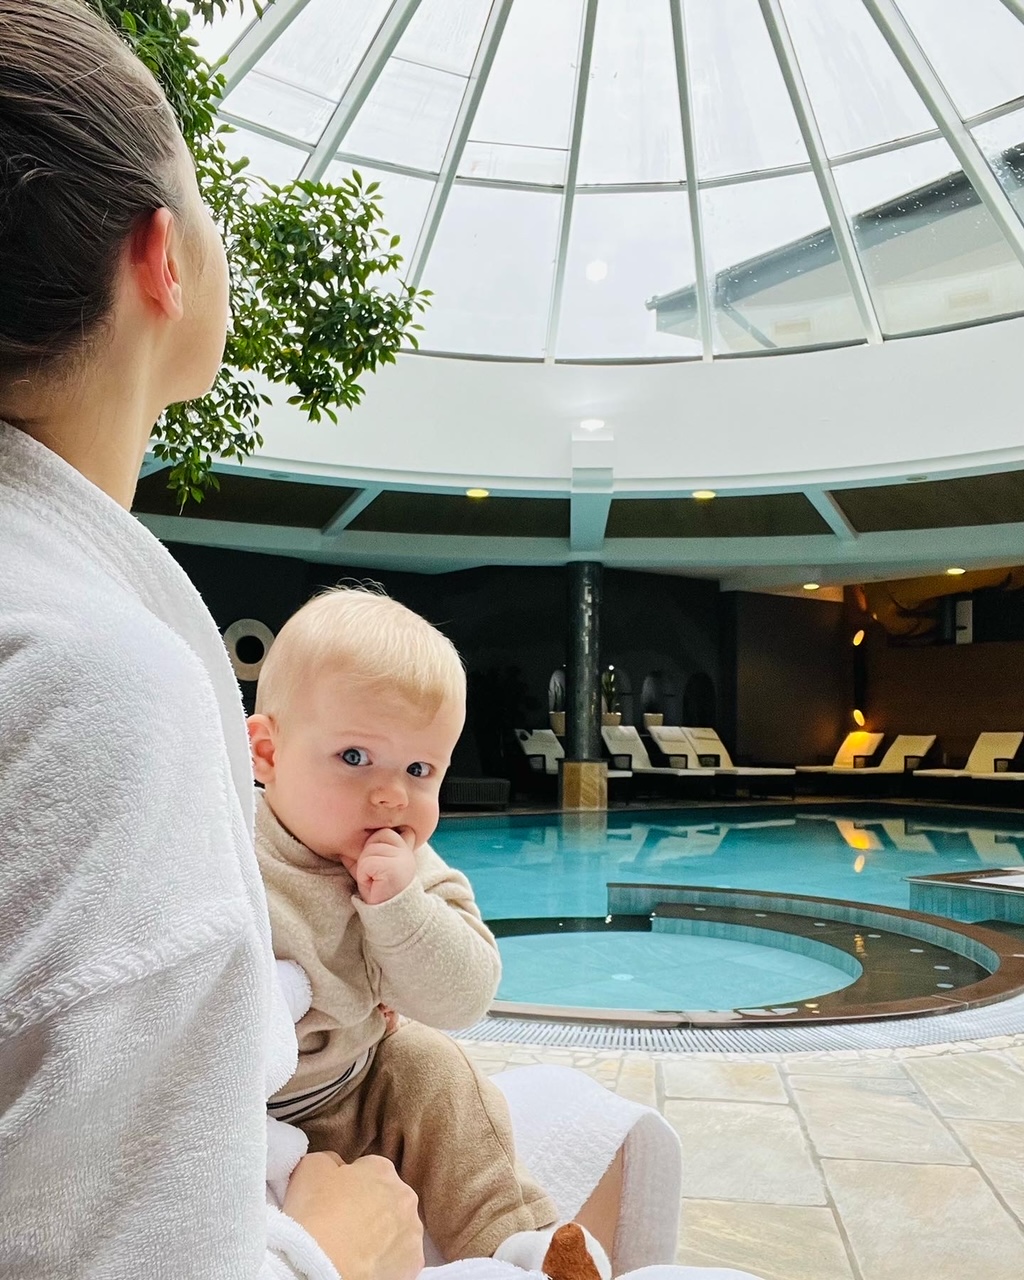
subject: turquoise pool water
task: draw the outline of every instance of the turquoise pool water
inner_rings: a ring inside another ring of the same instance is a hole
[[[469,876],[486,920],[544,917],[603,917],[607,909],[606,884],[611,881],[672,883],[795,893],[908,908],[907,874],[1024,866],[1024,814],[1016,826],[1002,814],[987,822],[976,813],[914,807],[853,805],[788,809],[754,805],[713,810],[443,819],[433,843],[443,858]],[[849,984],[850,975],[820,959],[729,940],[610,932],[566,935],[553,934],[500,938],[505,973],[498,998],[522,1002],[593,1007],[718,1009],[796,1000]]]

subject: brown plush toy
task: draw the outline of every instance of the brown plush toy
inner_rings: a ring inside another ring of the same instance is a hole
[[[582,1230],[576,1223],[569,1222],[559,1227],[552,1237],[542,1264],[542,1271],[551,1280],[601,1280],[600,1274],[588,1250]]]

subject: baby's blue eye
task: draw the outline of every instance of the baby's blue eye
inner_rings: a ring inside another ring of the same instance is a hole
[[[368,752],[361,748],[351,747],[344,750],[341,754],[341,758],[346,765],[355,766],[364,766],[370,763]]]
[[[431,766],[424,762],[414,762],[408,766],[407,771],[410,775],[419,778],[423,778],[429,776],[432,771]]]

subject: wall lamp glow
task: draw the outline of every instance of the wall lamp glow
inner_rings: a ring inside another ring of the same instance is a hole
[[[591,432],[598,431],[604,428],[605,424],[605,420],[594,418],[580,420],[580,428],[585,431]]]
[[[483,499],[490,496],[490,490],[483,488],[468,488],[465,492],[467,497],[473,499]]]
[[[716,498],[718,492],[708,489],[692,491],[692,498],[701,501],[707,501]]]
[[[954,566],[946,569],[945,572],[947,576],[963,576],[966,572],[966,568]]]
[[[810,592],[816,591],[820,589],[820,584],[816,582],[807,582],[803,584],[803,590]]]
[[[859,629],[855,634],[852,640],[853,647],[859,647],[863,642],[865,638],[865,629]]]
[[[853,709],[852,716],[854,723],[859,727],[863,727],[867,721],[864,714],[860,709]]]

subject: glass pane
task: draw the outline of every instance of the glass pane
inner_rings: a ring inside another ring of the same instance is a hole
[[[425,318],[424,349],[540,357],[545,341],[561,200],[554,194],[454,186],[422,281],[436,295]]]
[[[598,7],[593,54],[581,141],[578,180],[580,184],[631,183],[682,180],[685,174],[678,95],[669,7],[663,0],[603,0]]]
[[[860,0],[781,0],[784,12],[828,155],[835,156],[936,129],[935,122]]]
[[[465,146],[459,167],[459,175],[465,177],[498,179],[525,183],[563,186],[565,179],[568,154],[567,150],[556,150],[533,147],[471,141]]]
[[[283,185],[296,178],[308,156],[307,152],[273,139],[242,129],[236,129],[229,134],[222,135],[229,156],[234,159],[244,156],[250,160],[250,167],[246,174],[253,178],[262,178],[274,184]],[[259,183],[256,187],[258,199]]]
[[[206,24],[197,16],[193,15],[190,22],[189,33],[197,42],[200,52],[205,59],[212,63],[223,57],[241,36],[255,22],[255,15],[251,5],[246,5],[244,11],[230,5],[225,15],[216,15],[212,23]]]
[[[685,0],[685,18],[698,170],[702,178],[749,172],[807,161],[807,155],[787,90],[757,0],[732,0],[727,4],[696,0]]]
[[[386,65],[344,140],[344,151],[434,172],[438,171],[450,138],[467,81],[461,77],[393,58]]]
[[[423,0],[396,49],[396,57],[465,76],[471,71],[490,6],[490,0]]]
[[[1024,271],[943,139],[836,166],[835,174],[841,197],[852,219],[853,231],[883,331],[892,335],[955,325],[1016,312],[1024,308]]]
[[[574,203],[556,355],[569,358],[633,356],[700,356],[702,350],[694,306],[678,305],[677,295],[693,295],[694,257],[686,192],[620,194],[580,194]],[[651,302],[663,296],[666,305],[655,308]]]
[[[524,180],[521,161],[510,148],[543,149],[548,152],[568,148],[571,128],[571,112],[578,58],[583,0],[562,0],[554,5],[548,0],[515,0],[470,132],[477,164],[482,154],[493,155],[491,177]],[[544,177],[529,180],[558,181],[563,179]],[[493,150],[488,144],[510,144]],[[528,82],[529,93],[522,92]],[[464,166],[461,173],[472,172]]]
[[[282,33],[257,65],[256,70],[316,93],[337,103],[390,6],[389,0],[311,0]]]
[[[898,0],[899,7],[962,115],[971,116],[1024,94],[1024,26],[997,0]]]
[[[399,235],[402,239],[397,249],[405,259],[398,273],[399,279],[404,278],[417,242],[434,185],[432,180],[412,177],[374,169],[367,165],[337,158],[328,168],[324,181],[337,184],[351,175],[353,168],[357,169],[367,184],[376,181],[380,183],[379,201],[382,211],[382,224],[390,233]]]
[[[331,117],[335,104],[291,85],[257,72],[251,72],[224,101],[224,110],[235,117],[268,127],[289,137],[315,144]]]
[[[1024,221],[1024,111],[1018,111],[975,128],[974,134],[989,163],[1014,206],[1019,217]]]
[[[713,316],[715,350],[722,353],[812,346],[856,340],[865,336],[815,179],[804,174],[753,181],[703,191],[702,206],[706,262]]]

